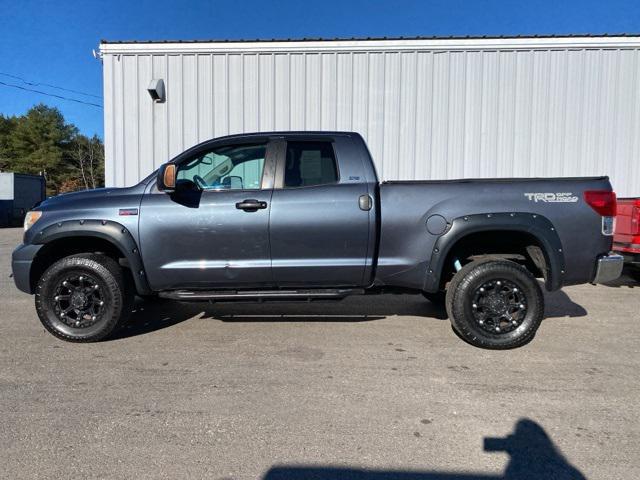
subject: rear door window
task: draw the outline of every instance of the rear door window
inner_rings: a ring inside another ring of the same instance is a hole
[[[297,141],[287,143],[284,183],[285,188],[289,188],[304,187],[337,183],[339,178],[335,156],[332,143],[324,141]]]

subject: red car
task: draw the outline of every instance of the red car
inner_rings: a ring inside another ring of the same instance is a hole
[[[640,198],[624,198],[617,200],[617,210],[613,249],[619,253],[624,257],[626,265],[630,267],[630,271],[635,278],[640,281]]]

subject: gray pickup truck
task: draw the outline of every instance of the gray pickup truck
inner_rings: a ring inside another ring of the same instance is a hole
[[[454,329],[468,342],[479,347],[502,349],[517,347],[531,341],[544,316],[544,301],[539,278],[549,292],[567,285],[608,281],[621,275],[622,257],[610,253],[616,200],[607,177],[583,178],[379,182],[368,148],[359,134],[340,132],[279,132],[236,135],[210,140],[185,151],[135,186],[70,193],[44,201],[26,216],[24,242],[13,251],[12,266],[16,287],[35,296],[36,310],[46,330],[67,341],[96,341],[107,337],[126,317],[135,294],[144,298],[162,297],[182,301],[301,301],[337,299],[356,294],[421,293],[431,301],[444,303]]]

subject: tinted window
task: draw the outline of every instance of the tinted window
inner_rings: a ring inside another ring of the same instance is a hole
[[[338,180],[338,174],[335,157],[331,142],[288,142],[287,149],[285,171],[285,187],[301,187],[336,183]]]
[[[181,164],[178,170],[177,180],[187,180],[192,181],[205,190],[228,190],[259,189],[261,185],[266,147],[265,145],[238,145],[220,147]]]

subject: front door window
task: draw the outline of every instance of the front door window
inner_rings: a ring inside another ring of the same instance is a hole
[[[262,144],[258,145],[244,144],[246,145],[226,146],[218,147],[195,158],[181,164],[178,170],[177,181],[194,183],[204,190],[260,190],[266,151],[266,145]]]

